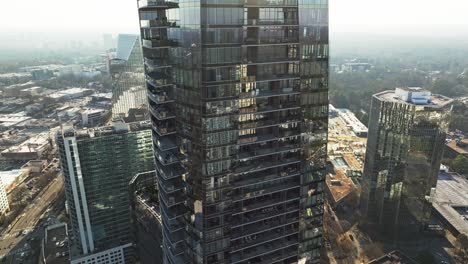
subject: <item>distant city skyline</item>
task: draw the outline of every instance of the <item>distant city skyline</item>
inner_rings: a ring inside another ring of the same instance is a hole
[[[106,0],[82,0],[78,2],[65,2],[61,0],[23,0],[21,1],[1,1],[0,6],[0,33],[16,31],[31,32],[54,32],[113,33],[138,33],[138,19],[135,11],[137,0],[122,0],[118,1]],[[434,0],[356,0],[352,1],[340,0],[330,0],[330,24],[332,32],[375,32],[380,29],[379,33],[394,33],[396,29],[406,31],[410,30],[417,31],[422,27],[429,28],[433,25],[468,25],[468,17],[464,14],[468,7],[468,2],[463,0],[446,0],[442,2]]]

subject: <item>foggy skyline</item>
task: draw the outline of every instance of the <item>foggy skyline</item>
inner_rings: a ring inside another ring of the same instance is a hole
[[[22,0],[20,1],[0,1],[0,32],[70,32],[93,33],[138,33],[137,0],[88,0],[74,1],[52,0]],[[357,32],[366,33],[407,32],[413,30],[418,31],[422,28],[430,29],[434,25],[442,26],[455,25],[468,25],[468,17],[465,12],[468,8],[468,1],[462,0],[446,0],[442,1],[428,0],[330,0],[330,31],[335,32]]]

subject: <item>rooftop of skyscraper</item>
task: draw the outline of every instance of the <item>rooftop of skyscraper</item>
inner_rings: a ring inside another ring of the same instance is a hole
[[[378,93],[373,96],[383,101],[405,103],[413,105],[419,105],[427,107],[440,108],[445,106],[453,102],[453,99],[442,95],[437,94],[433,94],[429,91],[420,87],[398,87],[394,90],[389,90]]]
[[[65,137],[69,137],[74,136],[78,139],[90,138],[94,138],[118,134],[123,134],[132,132],[136,132],[148,129],[151,129],[151,125],[150,121],[145,121],[129,123],[125,123],[121,121],[112,123],[112,125],[93,128],[76,129],[72,127],[67,127],[62,129],[62,133]]]

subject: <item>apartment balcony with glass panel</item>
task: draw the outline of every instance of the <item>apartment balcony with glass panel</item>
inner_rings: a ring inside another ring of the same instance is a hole
[[[270,209],[272,205],[284,203],[290,201],[299,199],[299,190],[290,189],[290,190],[283,191],[256,197],[240,201],[233,204],[233,215],[241,213],[244,213],[257,210],[261,213],[266,212]]]
[[[184,187],[185,189],[185,184],[179,179],[169,179],[167,180],[161,177],[159,180],[160,187],[164,193],[170,194],[174,192],[178,192],[183,191]]]
[[[254,258],[256,262],[262,262],[263,258],[262,257],[266,255],[277,251],[286,248],[290,247],[294,245],[298,245],[298,234],[292,234],[292,235],[280,238],[275,240],[268,243],[265,243],[259,246],[250,248],[242,251],[231,254],[231,263],[235,264],[238,263],[244,262],[250,259]]]
[[[156,158],[156,169],[160,176],[167,180],[179,177],[179,178],[187,172],[183,166],[179,163],[175,163],[167,165],[163,165],[158,158],[157,160]]]
[[[154,69],[162,67],[168,67],[170,66],[170,62],[168,56],[166,58],[166,56],[164,57],[148,58],[144,58],[145,65],[150,69]]]
[[[185,201],[185,194],[184,196],[182,192],[176,192],[170,193],[168,194],[163,191],[161,191],[159,196],[162,202],[169,208],[170,208],[173,206],[183,204]]]
[[[263,157],[254,160],[250,159],[246,161],[237,161],[234,165],[234,173],[245,173],[249,172],[251,173],[265,170],[278,167],[282,167],[301,162],[302,160],[298,152],[294,153],[286,152],[287,153],[282,153],[278,156],[278,160],[274,160],[270,157]]]
[[[299,230],[297,222],[285,226],[281,226],[274,228],[274,229],[256,233],[254,233],[244,237],[235,239],[231,239],[231,251],[232,253],[252,247],[257,246],[264,243],[271,242],[277,239],[294,234],[297,234]]]
[[[140,28],[162,28],[175,27],[179,27],[178,22],[180,21],[176,20],[169,20],[165,17],[163,18],[157,18],[150,20],[141,20],[140,26],[142,27]]]
[[[276,26],[280,25],[293,26],[298,25],[298,19],[270,19],[255,18],[251,19],[244,19],[244,26],[248,26],[246,27],[253,26]]]
[[[156,88],[150,87],[148,89],[148,96],[151,100],[153,102],[156,104],[165,104],[174,102],[173,87],[172,85],[168,85],[166,86],[161,86]]]
[[[298,151],[301,147],[300,143],[298,139],[291,139],[293,140],[275,141],[271,141],[266,143],[247,145],[240,146],[237,157],[243,162],[261,157],[269,156],[281,153]]]
[[[153,126],[153,131],[154,131],[160,136],[164,136],[171,135],[176,133],[176,130],[173,122],[170,122],[174,120],[172,119],[164,121],[157,120],[156,118],[151,117],[151,119]]]
[[[247,7],[253,6],[258,7],[297,7],[298,3],[298,0],[244,0],[244,5]]]
[[[232,185],[233,190],[240,188],[248,187],[254,185],[254,186],[261,183],[275,182],[284,179],[300,175],[300,167],[296,164],[292,164],[281,168],[274,168],[262,171],[250,173],[233,175],[230,180],[230,184]]]
[[[165,151],[163,151],[155,147],[154,152],[156,158],[161,164],[165,166],[180,162],[184,160],[185,156],[180,153],[178,149],[172,149]]]
[[[185,223],[184,222],[183,217],[187,211],[187,209],[183,206],[176,206],[169,209],[163,205],[161,209],[161,214],[163,221],[171,232],[174,232],[184,228],[185,227]]]
[[[176,141],[175,135],[165,136],[160,136],[154,133],[153,134],[153,143],[154,143],[156,148],[160,149],[161,151],[165,151],[174,149],[178,148],[178,145],[175,143]]]
[[[287,177],[289,178],[279,176],[274,180],[267,182],[259,182],[256,184],[251,185],[234,189],[231,196],[234,202],[242,200],[249,199],[261,196],[295,188],[300,185],[300,179],[297,174],[296,177]]]
[[[178,8],[179,4],[179,0],[138,0],[138,7],[141,9],[163,9]]]
[[[246,237],[246,236],[267,231],[271,231],[271,230],[279,227],[283,227],[290,224],[296,223],[300,220],[297,212],[289,212],[285,214],[274,215],[270,218],[248,224],[242,225],[231,229],[231,236],[232,240]]]
[[[165,105],[157,105],[150,103],[149,106],[149,110],[153,117],[154,117],[160,121],[164,121],[166,120],[175,118],[175,115],[171,109],[170,111],[170,107]]]
[[[147,48],[152,49],[164,48],[173,47],[177,45],[177,41],[166,39],[160,39],[162,40],[156,39],[143,39],[142,42],[143,47]]]
[[[288,218],[297,217],[299,212],[298,206],[300,201],[296,200],[295,201],[291,201],[273,205],[273,206],[266,208],[266,210],[250,212],[243,214],[237,214],[232,217],[232,223],[235,223],[230,227],[233,229],[251,225],[257,225],[257,226],[263,222],[276,217],[284,217]]]

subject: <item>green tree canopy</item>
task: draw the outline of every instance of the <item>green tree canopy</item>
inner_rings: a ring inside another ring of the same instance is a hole
[[[468,157],[467,157],[463,155],[459,155],[453,160],[452,165],[452,169],[457,172],[461,174],[468,174]]]

